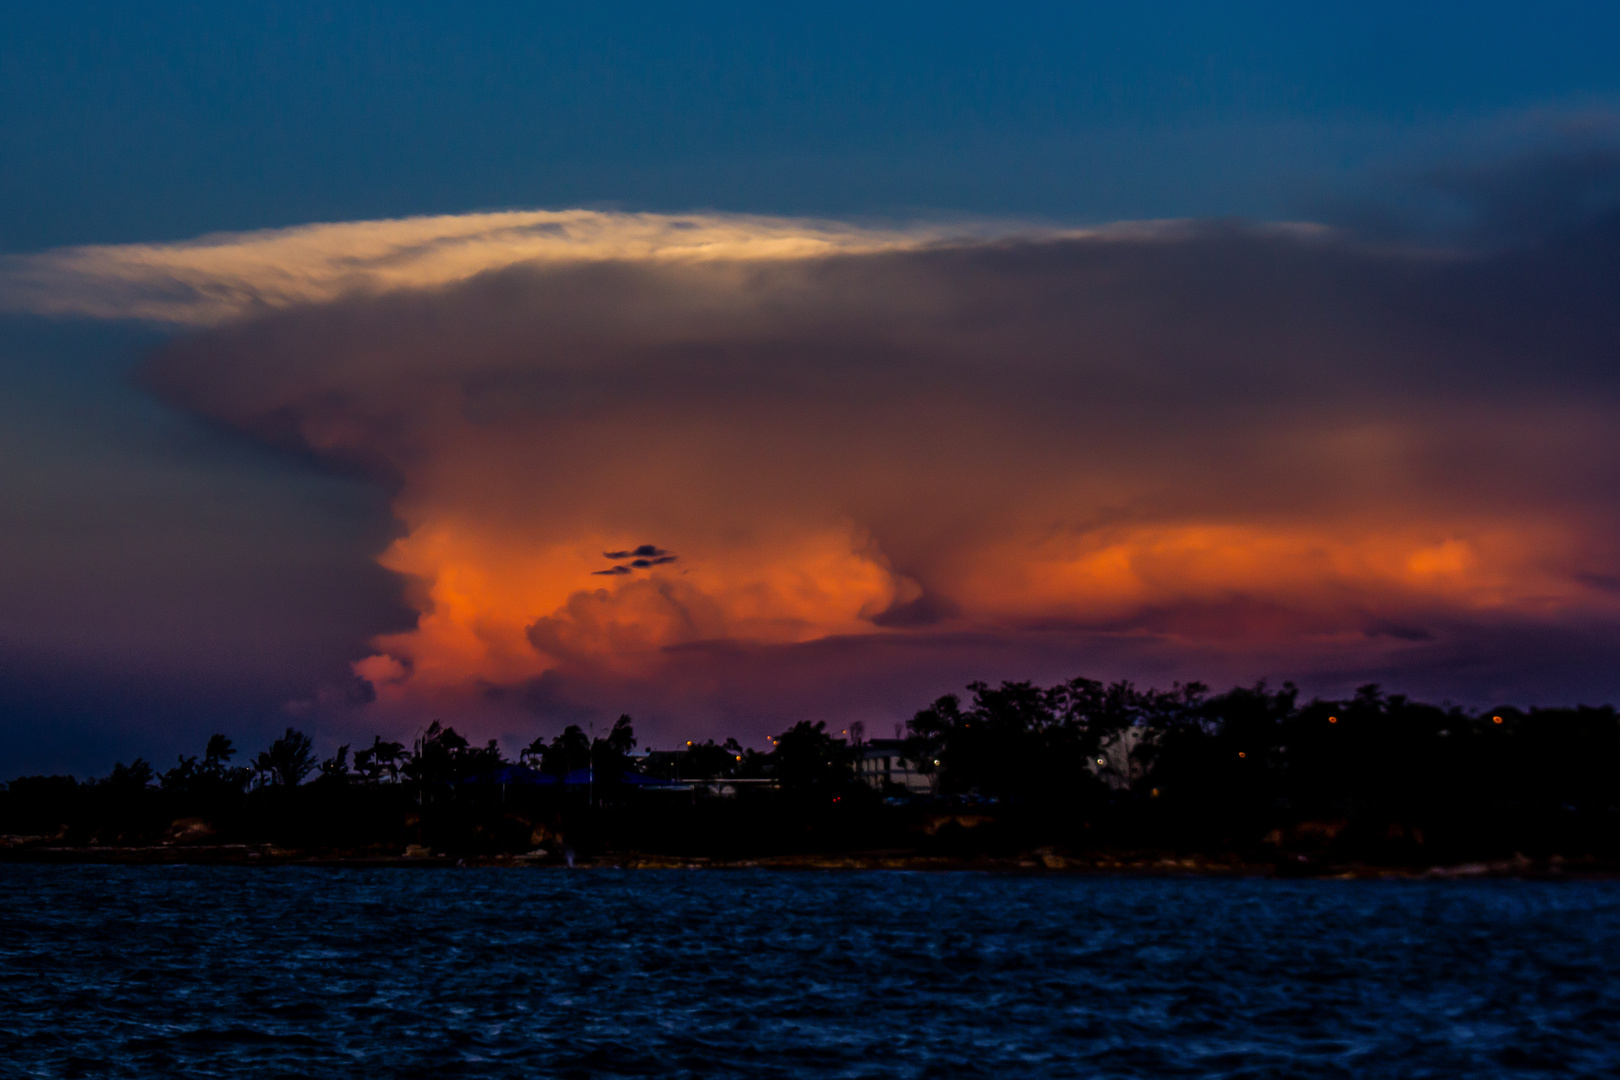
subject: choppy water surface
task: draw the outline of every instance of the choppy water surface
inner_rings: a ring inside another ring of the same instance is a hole
[[[1359,1076],[1616,1075],[1620,1062],[1620,885],[1610,883],[1296,882],[878,873],[451,871],[0,866],[0,1074],[26,1076],[993,1076]]]

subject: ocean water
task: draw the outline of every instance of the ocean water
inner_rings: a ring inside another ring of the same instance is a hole
[[[1620,883],[1291,881],[877,873],[0,866],[0,1075],[7,1077],[1285,1077],[1620,1076]]]

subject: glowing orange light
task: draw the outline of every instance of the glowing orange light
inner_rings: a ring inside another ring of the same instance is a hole
[[[1496,724],[1501,724],[1504,722],[1502,716],[1493,716],[1493,722]]]
[[[1241,758],[1246,758],[1246,753],[1241,751],[1237,754]]]
[[[505,508],[524,501],[498,455],[519,450],[486,444],[459,429],[445,434],[444,463],[416,477],[394,508],[407,532],[382,555],[382,564],[414,583],[415,628],[375,639],[376,653],[355,662],[355,673],[373,686],[381,709],[474,694],[483,682],[514,686],[552,670],[600,670],[616,675],[656,675],[674,644],[724,640],[786,646],[832,637],[890,633],[874,616],[916,598],[917,585],[894,568],[864,527],[841,518],[776,519],[749,499],[721,495],[696,518],[746,522],[750,528],[715,530],[663,509],[628,533],[508,516]],[[1170,521],[1148,525],[1031,535],[1025,522],[952,555],[946,589],[968,618],[1122,617],[1148,609],[1197,610],[1199,598],[1235,595],[1288,600],[1283,608],[1315,611],[1312,635],[1334,626],[1340,589],[1365,592],[1369,604],[1443,603],[1494,610],[1552,598],[1557,604],[1593,602],[1539,577],[1542,551],[1556,548],[1559,534],[1469,525],[1367,521],[1340,538],[1310,523],[1262,525],[1233,522]],[[604,552],[653,535],[680,553],[680,562],[618,577],[600,577]],[[1263,641],[1293,640],[1293,624],[1257,616],[1233,632]],[[1185,632],[1195,637],[1216,631],[1188,614]],[[463,507],[461,480],[469,478],[477,498]]]
[[[1331,724],[1336,724],[1338,721],[1337,717],[1330,716],[1327,721]]]

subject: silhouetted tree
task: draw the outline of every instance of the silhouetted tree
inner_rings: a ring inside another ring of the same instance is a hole
[[[596,783],[606,785],[616,783],[621,775],[630,768],[629,758],[637,744],[631,717],[624,713],[617,720],[606,736],[597,739],[591,744],[590,761]]]
[[[853,777],[851,750],[843,741],[827,733],[825,722],[800,721],[776,738],[775,748],[771,756],[774,774],[783,789],[792,792],[826,791],[843,786]]]
[[[260,782],[288,788],[298,785],[316,766],[312,738],[288,726],[283,736],[274,741],[271,746],[257,755],[253,762],[254,771],[261,777]]]
[[[235,754],[235,750],[231,739],[220,733],[216,733],[210,736],[205,746],[205,766],[215,770],[224,768]]]
[[[452,727],[446,727],[436,720],[427,729],[414,754],[409,756],[401,769],[403,775],[416,782],[422,792],[445,788],[471,776],[496,769],[504,763],[496,740],[492,739],[483,747],[475,747]]]
[[[717,744],[711,739],[701,743],[689,743],[682,757],[680,769],[682,778],[696,780],[716,780],[736,775],[741,764],[742,752],[735,739],[728,739],[724,744]]]
[[[378,783],[386,773],[390,780],[397,781],[399,777],[400,763],[404,755],[404,746],[397,742],[386,742],[378,734],[374,739],[372,746],[358,750],[354,755],[354,769],[367,783]]]
[[[100,781],[100,786],[112,792],[121,793],[145,791],[154,779],[155,774],[152,766],[142,758],[137,757],[130,764],[116,763],[107,777]]]
[[[612,753],[622,756],[627,756],[633,752],[638,743],[634,732],[632,718],[627,714],[621,714],[608,734],[602,741],[606,749]]]
[[[577,725],[569,725],[545,747],[541,754],[541,771],[562,777],[573,770],[586,768],[591,762],[591,740],[588,734]]]
[[[159,779],[162,790],[173,792],[191,791],[202,777],[196,756],[179,755],[176,766],[162,773]]]
[[[251,779],[254,770],[244,767],[233,767],[228,763],[235,752],[230,739],[222,734],[213,734],[207,742],[200,762],[196,756],[180,755],[175,766],[160,775],[160,786],[166,792],[191,799],[210,801],[239,794]]]
[[[320,775],[318,781],[329,785],[347,783],[350,777],[350,771],[348,759],[349,744],[342,744],[333,756],[321,762],[319,766]]]

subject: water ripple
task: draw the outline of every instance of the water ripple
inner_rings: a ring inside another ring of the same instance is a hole
[[[17,1076],[720,1077],[1445,1077],[1491,1075],[1615,1075],[1620,1056],[1620,885],[1604,882],[1303,882],[877,873],[457,871],[9,866],[0,870],[0,1057]]]

